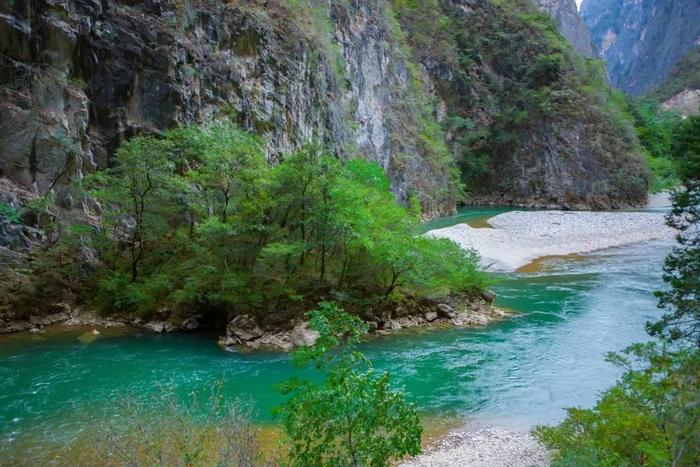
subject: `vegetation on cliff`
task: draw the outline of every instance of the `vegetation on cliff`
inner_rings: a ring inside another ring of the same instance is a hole
[[[649,334],[661,337],[661,342],[633,346],[622,355],[610,355],[610,359],[625,368],[626,372],[617,384],[605,392],[593,409],[569,409],[567,418],[557,427],[538,427],[537,432],[542,440],[555,451],[554,465],[664,465],[691,466],[700,463],[700,310],[700,212],[700,117],[690,117],[678,130],[673,146],[682,186],[673,194],[673,209],[668,218],[669,224],[678,230],[678,245],[665,262],[664,279],[669,285],[668,291],[658,292],[659,304],[666,312],[658,322],[648,324]]]
[[[675,64],[668,77],[663,83],[651,90],[648,94],[651,97],[663,102],[686,90],[700,90],[700,46],[696,46]]]
[[[655,193],[664,190],[671,189],[680,184],[673,159],[673,145],[674,136],[682,122],[681,115],[674,111],[664,110],[655,100],[647,98],[636,99],[619,96],[620,105],[628,115],[629,119],[634,123],[634,127],[642,147],[643,154],[651,172],[651,181],[650,190]]]
[[[416,1],[395,0],[392,6],[413,48],[415,59],[427,68],[436,84],[436,91],[446,104],[447,115],[445,121],[449,142],[462,173],[464,183],[473,197],[492,202],[513,202],[532,205],[552,205],[604,207],[639,204],[646,197],[647,181],[644,168],[638,157],[639,146],[629,120],[619,107],[605,82],[601,63],[578,56],[559,32],[555,21],[548,15],[537,10],[531,2],[521,0],[444,2],[436,0]],[[582,166],[588,166],[586,178],[568,185],[560,173],[566,173],[576,178],[582,173]]]

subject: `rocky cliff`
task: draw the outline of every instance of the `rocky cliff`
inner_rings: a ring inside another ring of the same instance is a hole
[[[575,0],[535,0],[539,7],[555,18],[563,36],[567,38],[577,52],[586,57],[593,58],[597,56],[593,48],[589,31],[587,26],[580,15]]]
[[[600,208],[641,204],[645,198],[644,171],[635,155],[635,142],[617,131],[596,99],[565,100],[565,80],[578,80],[586,70],[575,67],[564,42],[553,48],[548,45],[559,40],[557,31],[524,0],[503,2],[445,1],[430,9],[405,10],[406,3],[368,0],[299,3],[291,1],[248,2],[141,0],[17,0],[0,4],[0,175],[4,180],[1,202],[18,208],[24,198],[52,193],[61,208],[85,207],[70,182],[84,173],[108,166],[115,149],[128,137],[213,118],[231,118],[264,138],[270,162],[310,140],[320,140],[343,157],[359,156],[378,162],[389,175],[396,198],[405,203],[415,193],[428,216],[451,211],[462,195],[455,157],[469,180],[482,180],[468,189],[477,199],[535,205]],[[488,161],[476,153],[462,154],[461,130],[453,128],[456,116],[471,130],[490,134],[495,145]],[[559,97],[538,102],[545,107],[525,117],[523,103],[535,93],[549,93],[558,86]],[[542,3],[563,23],[570,15],[572,1]],[[516,129],[502,128],[510,117],[517,119]],[[489,177],[481,177],[478,167],[485,164]],[[453,28],[456,24],[468,28],[468,36]],[[412,25],[424,22],[428,25],[421,32]],[[555,74],[539,81],[536,73]]]
[[[700,3],[696,0],[584,0],[581,7],[581,13],[591,32],[592,40],[607,64],[612,84],[616,87],[630,94],[636,95],[644,92],[664,81],[676,62],[692,48],[700,42]]]
[[[40,193],[55,189],[60,203],[67,208],[73,203],[71,194],[62,192],[61,187],[84,171],[106,166],[119,143],[131,136],[227,114],[264,138],[271,161],[315,138],[347,157],[357,153],[380,164],[389,174],[396,197],[405,202],[411,189],[416,191],[428,215],[452,210],[458,196],[450,176],[450,162],[439,131],[433,145],[420,124],[434,119],[430,109],[407,105],[412,101],[426,100],[423,89],[415,87],[415,80],[384,15],[381,2],[368,1],[291,10],[282,4],[228,6],[217,1],[197,2],[67,0],[63,1],[20,0],[0,6],[0,65],[2,70],[0,104],[0,173],[22,187]]]

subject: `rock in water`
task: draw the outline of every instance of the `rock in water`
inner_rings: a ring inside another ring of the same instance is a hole
[[[230,336],[235,337],[243,341],[250,341],[262,337],[264,333],[253,316],[246,314],[239,315],[232,319],[227,326],[227,335]]]

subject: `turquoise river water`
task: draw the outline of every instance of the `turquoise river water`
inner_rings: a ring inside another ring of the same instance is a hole
[[[614,382],[620,371],[603,360],[607,352],[621,350],[631,343],[646,339],[643,323],[659,315],[652,292],[663,287],[660,277],[662,260],[671,248],[671,242],[650,242],[594,253],[582,259],[547,263],[543,272],[504,275],[494,288],[499,305],[518,311],[516,316],[483,328],[410,331],[370,339],[362,348],[379,368],[390,371],[395,381],[425,413],[492,422],[519,429],[560,420],[567,406],[591,406],[599,392]],[[118,416],[110,402],[126,395],[146,398],[160,390],[158,385],[170,382],[183,392],[207,390],[214,381],[224,380],[224,396],[253,400],[260,421],[271,421],[270,408],[281,402],[273,387],[294,372],[285,353],[227,353],[218,348],[215,335],[201,334],[159,335],[141,332],[107,334],[87,344],[76,338],[85,330],[59,332],[43,336],[5,336],[0,342],[0,459],[17,456],[18,452],[44,449],[52,443],[64,444],[74,438],[90,418]],[[495,214],[501,209],[471,209],[429,225],[433,228]]]

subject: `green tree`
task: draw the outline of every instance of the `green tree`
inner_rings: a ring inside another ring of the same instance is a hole
[[[262,142],[258,136],[241,130],[232,124],[223,122],[215,122],[203,127],[186,127],[170,131],[167,136],[173,142],[175,151],[179,151],[186,162],[194,168],[187,173],[197,188],[201,210],[200,216],[205,217],[213,213],[219,214],[222,223],[227,223],[232,210],[239,210],[252,207],[245,204],[256,198],[264,183],[262,178],[267,167],[262,146]]]
[[[103,203],[107,214],[103,226],[109,229],[117,242],[118,249],[127,251],[129,258],[130,281],[134,282],[138,277],[140,267],[150,243],[156,241],[158,236],[167,230],[167,220],[163,215],[172,207],[171,194],[176,181],[174,174],[174,162],[168,158],[167,146],[163,140],[150,137],[136,137],[124,144],[116,154],[114,167],[86,178],[87,185],[93,188],[90,194]]]
[[[560,425],[553,427],[539,427],[534,431],[546,445],[554,450],[553,466],[694,466],[700,461],[700,393],[697,389],[700,382],[700,352],[689,350],[670,352],[654,344],[632,346],[624,355],[610,355],[609,359],[625,369],[625,373],[617,384],[605,392],[592,409],[568,408],[568,416]]]
[[[678,230],[677,242],[679,244],[667,258],[664,267],[664,280],[671,286],[668,291],[658,292],[659,306],[668,311],[660,321],[648,325],[649,332],[653,335],[659,335],[674,341],[683,340],[690,341],[700,350],[700,117],[691,117],[684,122],[676,133],[676,142],[674,146],[675,157],[678,162],[678,171],[682,181],[682,186],[672,194],[673,208],[667,219],[669,225]]]
[[[106,311],[135,311],[145,316],[158,312],[167,317],[178,314],[179,310],[221,314],[252,313],[263,318],[281,308],[293,308],[300,312],[330,293],[354,310],[380,300],[401,300],[416,297],[471,293],[485,286],[485,277],[476,271],[476,259],[448,242],[417,236],[420,213],[415,207],[404,208],[394,200],[388,180],[379,166],[362,160],[342,161],[317,144],[309,144],[287,156],[274,168],[266,163],[259,138],[231,124],[214,122],[201,126],[189,126],[169,131],[161,138],[147,136],[135,137],[121,147],[111,168],[85,178],[90,194],[100,201],[103,210],[100,227],[83,226],[72,230],[98,254],[94,272],[80,271],[98,292],[84,297]],[[75,250],[77,243],[66,237],[62,249]]]
[[[310,326],[321,334],[314,345],[296,350],[292,356],[295,364],[301,366],[311,365],[326,376],[322,384],[293,378],[280,386],[281,392],[290,398],[277,410],[289,442],[289,464],[295,466],[385,466],[392,460],[419,453],[422,429],[415,407],[407,402],[401,392],[391,389],[389,375],[377,372],[357,350],[357,345],[367,330],[367,325],[357,318],[346,314],[333,303],[323,302],[310,315]]]

